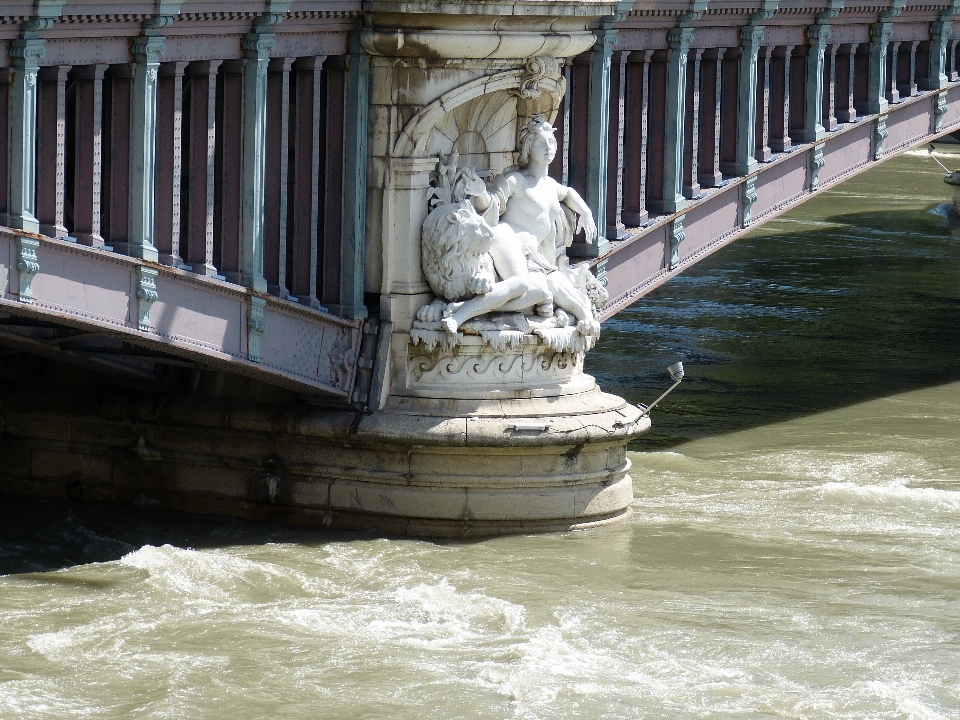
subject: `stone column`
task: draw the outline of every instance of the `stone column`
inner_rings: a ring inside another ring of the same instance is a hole
[[[683,195],[683,148],[684,142],[687,56],[694,31],[691,27],[672,28],[668,34],[669,49],[667,53],[666,97],[663,189],[662,211],[670,215],[685,208],[686,199]]]
[[[649,216],[646,206],[648,117],[649,109],[650,61],[653,51],[645,50],[632,53],[626,69],[627,103],[625,111],[624,162],[624,186],[622,219],[629,227],[638,227],[647,222]]]
[[[911,97],[915,95],[918,89],[916,81],[916,54],[918,43],[917,41],[912,41],[908,43],[909,47],[909,56],[908,75],[907,82],[898,87],[901,97]]]
[[[736,171],[738,175],[749,175],[758,169],[756,157],[757,91],[757,74],[758,54],[764,35],[763,27],[751,24],[741,28],[740,39],[741,52],[739,66],[738,99],[736,151]]]
[[[823,106],[823,122],[825,130],[829,132],[835,131],[838,127],[836,112],[836,59],[838,47],[836,44],[831,44],[825,56],[825,74]]]
[[[101,232],[101,207],[103,164],[103,79],[108,66],[100,64],[77,67],[74,71],[75,83],[75,112],[74,195],[73,199],[74,223],[74,233],[79,243],[104,250],[105,244]]]
[[[37,180],[36,212],[42,234],[56,238],[65,238],[69,234],[65,225],[66,135],[66,89],[67,79],[71,66],[42,67],[38,74]]]
[[[609,121],[611,84],[610,80],[612,48],[616,41],[616,31],[613,27],[613,18],[604,18],[595,33],[596,41],[591,56],[587,154],[586,202],[593,212],[598,230],[597,245],[577,244],[576,250],[581,256],[596,257],[605,253],[609,247],[606,229],[607,181],[607,171],[609,148]]]
[[[128,242],[115,244],[116,249],[131,256],[156,262],[160,258],[154,242],[156,124],[158,74],[161,56],[165,53],[164,38],[159,36],[141,36],[133,40],[132,51],[135,61],[133,72],[133,92],[131,112],[130,139],[129,223]]]
[[[839,66],[842,72],[838,77],[838,84],[837,95],[838,101],[836,115],[839,122],[850,123],[857,121],[857,115],[854,105],[856,53],[858,44],[853,43],[846,46],[847,52],[843,54],[846,64]]]
[[[186,250],[186,263],[192,272],[209,277],[219,277],[214,262],[215,151],[217,130],[216,113],[216,97],[217,75],[221,60],[193,62],[187,68],[187,101],[189,108],[188,146],[186,151],[187,169],[185,174]]]
[[[45,56],[44,41],[38,38],[12,40],[8,51],[13,65],[13,76],[11,84],[10,123],[10,198],[8,211],[10,227],[36,233],[40,230],[36,214],[36,153],[37,131],[37,84],[40,60]]]
[[[960,74],[958,71],[956,60],[956,52],[957,46],[960,40],[954,39],[949,42],[947,59],[948,65],[948,74],[949,82],[955,82],[960,78]]]
[[[809,27],[807,31],[807,36],[809,43],[809,50],[806,60],[806,76],[805,111],[803,141],[808,142],[813,142],[824,137],[827,132],[821,122],[823,115],[824,77],[824,59],[826,46],[830,36],[830,30],[828,26],[821,24],[816,24]]]
[[[720,167],[720,133],[721,129],[723,60],[726,51],[723,47],[709,51],[710,62],[705,64],[704,89],[709,93],[701,106],[702,120],[700,136],[701,147],[698,171],[698,183],[704,187],[721,187],[724,183]]]
[[[756,150],[755,157],[758,162],[766,163],[772,159],[772,152],[770,146],[770,65],[773,48],[769,46],[764,46],[759,49],[758,56],[758,83],[756,99],[757,107],[756,132]]]
[[[268,283],[268,292],[279,297],[286,298],[290,295],[287,280],[288,204],[290,72],[294,58],[277,58],[270,61],[267,91],[268,127],[266,157],[266,195],[264,225],[264,274]]]
[[[240,260],[240,284],[259,292],[267,292],[267,282],[263,275],[263,243],[265,174],[267,75],[269,53],[276,47],[272,34],[255,31],[246,36],[243,45],[246,61],[244,85],[243,171]]]
[[[692,76],[688,78],[687,95],[687,114],[685,130],[684,175],[683,195],[689,199],[696,199],[702,196],[701,190],[698,180],[699,146],[701,61],[704,49],[691,49],[690,54],[693,58],[693,69]]]
[[[616,61],[613,65],[611,76],[611,103],[609,137],[615,140],[613,147],[616,153],[615,162],[608,162],[608,184],[606,230],[606,236],[610,239],[624,239],[625,226],[622,219],[623,201],[623,180],[625,117],[626,64],[629,52],[616,52]]]
[[[246,60],[227,60],[221,63],[216,98],[216,120],[217,132],[215,152],[215,164],[213,257],[219,273],[230,283],[241,284],[241,250],[244,172],[243,167],[244,125],[245,106],[244,101],[244,75]]]
[[[781,49],[776,50],[779,66],[779,58],[782,57],[782,72],[778,72],[772,87],[771,101],[777,103],[778,111],[775,116],[779,122],[774,123],[771,132],[770,146],[773,151],[780,152],[788,152],[793,148],[790,136],[790,121],[791,57],[793,50],[793,46],[785,46]]]
[[[184,265],[181,253],[181,214],[183,151],[183,79],[187,62],[170,62],[161,65],[158,83],[157,146],[156,152],[155,237],[160,263],[179,268]]]
[[[900,102],[900,96],[898,84],[898,78],[899,72],[898,67],[900,42],[892,42],[888,52],[888,82],[886,90],[887,101],[891,104],[896,104]]]
[[[320,103],[321,81],[321,70],[325,57],[300,58],[294,64],[294,86],[295,90],[293,128],[294,132],[292,149],[293,169],[293,203],[291,216],[292,256],[292,291],[300,303],[313,308],[320,307],[317,288],[320,185],[321,107]]]

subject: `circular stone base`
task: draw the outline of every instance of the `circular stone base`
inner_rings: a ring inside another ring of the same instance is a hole
[[[327,522],[340,527],[367,528],[412,535],[462,536],[570,530],[624,521],[633,497],[626,446],[631,439],[646,430],[651,422],[634,406],[593,386],[590,390],[551,398],[482,400],[391,398],[384,409],[363,418],[334,467],[325,466],[323,475],[331,478]]]

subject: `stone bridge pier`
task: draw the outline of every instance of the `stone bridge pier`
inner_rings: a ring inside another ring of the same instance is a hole
[[[918,143],[960,129],[960,31],[953,26],[960,0],[909,6],[904,0],[614,2],[609,0],[437,3],[370,0],[129,0],[8,0],[0,11],[0,195],[0,493],[124,503],[419,535],[471,535],[581,528],[625,520],[633,496],[626,445],[650,426],[642,410],[602,391],[583,368],[604,321],[689,266],[800,202]]]

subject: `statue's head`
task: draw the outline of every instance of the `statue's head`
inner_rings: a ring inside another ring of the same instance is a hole
[[[524,125],[520,132],[518,166],[523,167],[529,165],[532,157],[548,165],[555,157],[557,152],[557,142],[554,136],[555,128],[539,114],[534,114],[529,122]]]

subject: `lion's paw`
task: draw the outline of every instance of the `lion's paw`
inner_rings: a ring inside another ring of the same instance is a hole
[[[494,286],[494,279],[489,275],[485,273],[478,273],[472,277],[470,288],[471,292],[476,295],[483,295],[491,292]]]
[[[432,323],[440,321],[443,315],[446,304],[440,299],[436,299],[431,303],[420,308],[416,314],[416,318],[419,322],[428,323]]]
[[[600,323],[593,319],[583,320],[578,322],[577,329],[583,336],[600,336]]]

